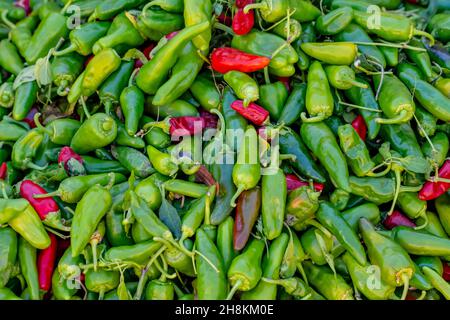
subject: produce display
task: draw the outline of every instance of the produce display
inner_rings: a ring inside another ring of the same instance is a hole
[[[0,300],[431,300],[450,300],[450,0],[71,0],[0,0]]]

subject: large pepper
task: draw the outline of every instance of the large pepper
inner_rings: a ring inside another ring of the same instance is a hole
[[[151,40],[158,41],[166,35],[176,31],[181,30],[184,26],[184,18],[182,14],[178,13],[167,12],[167,11],[157,7],[151,7],[153,8],[146,9],[144,8],[141,14],[137,18],[137,23],[136,27],[141,33],[143,35]]]
[[[93,46],[92,49],[93,53],[96,54],[107,48],[113,48],[119,46],[124,46],[134,47],[139,46],[144,43],[144,40],[134,25],[134,21],[129,20],[135,18],[129,17],[126,13],[122,13],[114,18],[108,31],[106,35],[98,40]]]
[[[0,66],[5,70],[17,76],[23,68],[23,63],[21,58],[17,49],[13,43],[7,39],[5,39],[0,41],[0,49],[2,53],[0,60]]]
[[[31,15],[17,23],[14,27],[12,26],[10,33],[11,40],[17,48],[21,56],[24,57],[27,48],[29,44],[33,34],[32,33],[36,27],[39,22],[39,18],[36,16],[31,16]]]
[[[184,0],[184,18],[186,27],[189,27],[211,21],[212,14],[213,10],[211,1],[206,0]],[[209,45],[211,40],[212,34],[211,28],[207,28],[201,31],[201,33],[192,39],[193,43],[197,49],[206,54],[209,50]]]
[[[25,119],[29,113],[33,106],[37,100],[38,90],[38,83],[34,80],[22,83],[16,88],[13,108],[12,115],[15,120],[20,121]]]
[[[146,1],[140,0],[105,0],[107,1],[102,1],[96,6],[94,11],[89,18],[89,22],[96,20],[109,20],[113,18],[117,15],[126,10],[129,10],[138,7]]]
[[[298,56],[294,48],[290,44],[285,45],[285,40],[276,35],[259,31],[253,31],[243,36],[234,36],[231,43],[232,47],[243,51],[249,53],[270,58],[269,71],[272,74],[276,76],[289,77],[295,73],[295,69],[294,65],[298,60]],[[278,50],[284,45],[283,49],[280,51]]]
[[[414,131],[409,123],[402,123],[404,124],[390,125],[383,125],[381,132],[382,136],[386,141],[390,143],[391,148],[399,153],[403,157],[412,156],[423,159],[424,158],[423,153],[420,146],[418,142]]]
[[[73,83],[81,73],[83,68],[84,60],[83,56],[80,55],[75,52],[59,57],[55,57],[51,64],[51,68],[52,72],[53,82],[58,88],[57,94],[61,96],[66,96],[70,90]]]
[[[301,113],[301,118],[304,123],[319,122],[324,120],[333,114],[334,104],[334,100],[330,88],[326,74],[320,62],[316,61],[311,64],[308,73],[308,77],[306,95],[306,108],[311,118],[307,118],[305,112]]]
[[[355,86],[363,88],[368,88],[368,85],[364,83],[358,82],[356,79],[355,71],[348,66],[336,66],[330,65],[325,68],[328,80],[333,87],[340,90],[348,90]]]
[[[283,83],[279,81],[278,82],[265,84],[260,86],[260,97],[258,103],[270,113],[270,117],[275,121],[278,121],[281,115],[282,111],[288,97],[288,91]]]
[[[304,43],[300,45],[301,49],[308,55],[320,61],[328,64],[339,65],[349,65],[353,63],[357,56],[358,49],[355,43],[348,42],[325,42],[321,43]]]
[[[13,146],[11,156],[12,162],[14,167],[18,169],[25,170],[29,168],[33,169],[42,170],[43,168],[33,163],[33,159],[36,155],[38,149],[44,140],[44,135],[37,129],[33,129],[23,136],[17,140]]]
[[[167,76],[169,72],[176,63],[179,56],[182,50],[188,43],[191,40],[202,32],[210,28],[210,23],[206,21],[201,23],[185,28],[176,35],[165,45],[159,50],[151,60],[142,67],[136,79],[137,86],[148,94],[155,94]]]
[[[366,203],[347,210],[341,213],[341,215],[352,229],[356,232],[358,229],[359,219],[364,218],[368,220],[374,224],[378,224],[381,219],[380,210],[376,204],[370,203]]]
[[[433,235],[427,234],[422,232],[416,231],[410,228],[402,226],[397,226],[399,227],[394,228],[392,233],[393,239],[407,251],[408,253],[416,255],[425,256],[450,256],[450,240]]]
[[[316,20],[321,14],[321,13],[320,9],[315,6],[314,4],[307,0],[287,0],[290,9],[295,10],[293,13],[292,17],[300,22],[310,22]]]
[[[310,150],[317,156],[322,164],[328,172],[334,185],[343,190],[351,193],[347,162],[338,145],[335,137],[331,130],[327,126],[326,124],[320,122],[318,123],[304,123],[301,128],[301,136]]]

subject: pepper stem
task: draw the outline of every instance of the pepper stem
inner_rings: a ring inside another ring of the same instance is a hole
[[[344,80],[348,83],[356,87],[363,88],[363,89],[367,89],[368,87],[368,85],[357,81],[356,80],[348,79],[346,80]]]
[[[395,48],[402,49],[406,49],[414,51],[417,51],[426,52],[426,49],[417,47],[410,46],[406,44],[402,44],[384,43],[378,43],[372,42],[374,43],[365,42],[361,42],[355,41],[357,42],[352,42],[357,45],[374,46],[381,46]]]
[[[307,113],[303,112],[301,114],[301,120],[306,123],[313,123],[320,122],[326,119],[325,115],[322,114],[314,117],[307,118],[306,114]]]
[[[60,96],[67,96],[68,94],[69,85],[67,81],[65,80],[61,82],[60,86],[58,86],[57,90],[57,94]]]
[[[430,34],[424,31],[416,29],[414,29],[413,34],[413,35],[426,37],[430,41],[429,44],[432,48],[433,45],[434,47],[435,41],[434,37]]]
[[[426,298],[427,291],[423,290],[422,289],[421,295],[415,300],[424,300],[425,296]]]
[[[401,298],[401,300],[405,300],[408,293],[409,288],[409,284],[410,278],[406,273],[403,273],[401,276],[401,278],[403,282],[404,286]]]
[[[232,300],[232,299],[234,295],[238,290],[241,286],[242,284],[242,280],[238,280],[232,288],[227,296],[226,300]]]
[[[36,126],[39,130],[44,132],[51,136],[52,134],[52,132],[48,129],[46,128],[40,123],[39,118],[41,115],[41,113],[36,113],[34,116],[33,120]]]
[[[37,194],[33,195],[33,198],[38,199],[54,197],[60,197],[61,195],[60,191],[58,190],[56,190],[56,191],[45,194]]]
[[[230,35],[233,36],[235,35],[234,31],[232,29],[225,25],[216,21],[215,23],[214,21],[214,28],[224,31]]]
[[[300,273],[302,277],[306,284],[307,285],[309,285],[307,277],[301,262],[300,262],[296,264],[297,268],[297,269]]]
[[[83,97],[82,96],[79,100],[80,104],[81,103],[85,116],[89,119],[91,116],[87,108],[87,106]]]
[[[16,25],[8,19],[7,14],[8,16],[9,11],[7,10],[6,10],[1,13],[1,19],[6,26],[11,29],[11,30],[16,28]]]
[[[31,162],[30,162],[28,163],[27,164],[27,168],[34,170],[41,171],[46,169],[48,165],[42,166],[38,166],[38,165]]]
[[[170,126],[165,119],[164,121],[154,122],[150,122],[146,124],[143,126],[143,130],[147,131],[148,130],[154,127],[156,127],[160,128],[167,134],[171,133],[170,132]]]
[[[428,217],[426,213],[426,211],[424,211],[418,216],[424,219],[424,223],[423,223],[419,226],[414,227],[415,230],[420,230],[424,228],[428,225],[429,222]]]
[[[307,222],[307,224],[312,226],[318,229],[323,233],[329,238],[332,238],[332,234],[323,226],[321,224],[314,220],[311,220]]]
[[[148,270],[159,256],[163,253],[166,248],[165,246],[162,246],[152,257],[142,271],[139,280],[137,289],[134,298],[134,300],[140,300],[143,292],[145,283],[146,277]]]
[[[265,83],[267,84],[271,84],[271,82],[269,72],[268,67],[266,67],[262,70],[264,71],[264,75]]]
[[[395,208],[395,205],[397,201],[401,186],[401,180],[400,169],[394,169],[396,184],[394,196],[391,207],[388,213],[387,213],[389,217],[392,214]]]
[[[237,199],[240,195],[245,189],[243,186],[239,186],[236,192],[233,196],[230,202],[230,206],[234,208],[235,206],[236,208],[236,201]]]
[[[380,124],[400,124],[406,122],[410,119],[410,112],[407,110],[402,110],[397,116],[389,119],[381,118],[376,118],[375,121]]]
[[[61,50],[55,51],[52,52],[53,56],[61,56],[74,52],[78,49],[76,45],[73,43],[72,43],[66,48]]]

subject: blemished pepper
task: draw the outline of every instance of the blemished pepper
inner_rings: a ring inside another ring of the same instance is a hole
[[[129,10],[137,7],[143,4],[146,1],[140,0],[107,0],[101,2],[96,6],[94,11],[89,18],[89,22],[96,20],[109,20],[114,17],[118,14],[126,10]]]
[[[234,227],[235,223],[232,217],[228,217],[218,226],[217,235],[217,239],[216,241],[219,252],[222,257],[224,265],[224,270],[227,272],[230,265],[232,261],[237,254],[237,252],[234,247]]]
[[[80,154],[85,154],[108,145],[116,139],[117,133],[117,125],[114,119],[110,116],[104,113],[96,113],[83,122],[81,126],[75,134],[69,146],[76,152]]]
[[[92,53],[97,54],[107,48],[114,48],[120,46],[136,47],[141,45],[144,43],[144,39],[134,25],[134,18],[126,13],[121,13],[115,17],[110,26],[106,35],[96,41],[92,48]]]
[[[227,276],[222,258],[215,244],[211,241],[206,232],[201,229],[199,229],[196,234],[195,247],[202,255],[206,256],[217,269],[216,271],[212,267],[204,258],[198,255],[196,257],[196,266],[197,272],[196,291],[199,300],[225,299],[227,295]]]
[[[218,101],[220,97],[214,84],[210,85],[208,80],[202,78],[197,76],[205,61],[200,56],[192,42],[188,42],[186,46],[182,50],[178,60],[172,68],[171,76],[156,92],[152,102],[156,106],[163,106],[176,100],[179,98],[190,88],[194,96],[207,111],[218,106]],[[207,86],[209,95],[204,92],[207,89],[203,86]],[[199,91],[203,94],[198,95]]]
[[[185,26],[188,27],[207,22],[211,21],[213,11],[212,2],[205,0],[184,0],[184,16]],[[212,32],[211,28],[207,28],[201,31],[202,32],[192,39],[193,43],[197,49],[204,53],[207,53],[212,36]]]
[[[96,271],[92,270],[88,270],[85,275],[85,284],[87,289],[94,292],[99,293],[99,300],[103,300],[105,292],[109,291],[115,288],[119,285],[120,279],[120,273],[117,271],[100,270]]]
[[[346,66],[326,66],[325,69],[327,76],[330,85],[337,89],[342,90],[348,90],[354,86],[359,87],[364,89],[368,88],[368,84],[357,82],[355,72],[350,67]]]
[[[45,169],[33,163],[33,160],[37,153],[38,149],[44,140],[44,135],[37,129],[31,130],[25,135],[20,138],[14,143],[11,154],[11,158],[13,166],[18,169],[25,170],[30,168],[40,170]]]
[[[369,153],[367,147],[364,142],[360,137],[355,129],[349,124],[338,127],[338,134],[341,148],[347,158],[350,167],[355,174],[360,177],[367,175],[375,166],[375,164],[372,160]]]
[[[271,118],[275,121],[279,120],[281,115],[282,111],[288,97],[288,91],[283,83],[279,81],[278,82],[261,85],[259,89],[260,91],[260,96],[258,102],[261,106],[269,112]]]
[[[371,263],[381,268],[381,279],[388,285],[397,287],[398,286],[404,286],[402,300],[405,300],[409,287],[409,283],[414,273],[415,267],[414,263],[404,249],[396,242],[378,233],[377,232],[372,224],[366,219],[362,218],[359,222],[359,228],[368,251],[368,255]]]
[[[280,269],[283,259],[289,240],[289,236],[285,233],[283,233],[271,243],[266,254],[263,259],[262,264],[263,277],[277,280],[280,276]],[[277,285],[260,280],[256,287],[249,291],[243,293],[241,297],[242,300],[275,300],[277,295]]]
[[[67,178],[62,181],[58,188],[59,189],[54,192],[43,195],[34,196],[38,199],[40,198],[55,197],[57,196],[60,197],[62,201],[69,203],[75,203],[79,202],[88,189],[97,184],[104,186],[108,185],[112,180],[116,183],[120,183],[126,180],[125,176],[119,173],[104,173],[100,174],[96,174],[83,176],[76,176]]]
[[[114,106],[120,103],[121,94],[128,84],[134,68],[134,61],[122,61],[117,69],[112,73],[107,78],[101,85],[98,91],[98,95],[102,103],[105,107],[105,113],[110,114]]]
[[[136,82],[139,88],[148,94],[155,94],[163,82],[165,82],[167,76],[172,68],[176,63],[180,53],[181,53],[183,48],[196,36],[202,32],[209,29],[211,24],[207,21],[185,28],[176,35],[156,53],[154,57],[142,67],[136,78]]]
[[[25,119],[29,113],[31,109],[37,100],[38,86],[37,82],[34,80],[32,81],[25,82],[19,85],[15,91],[14,106],[13,104],[12,116],[15,120],[20,121]]]
[[[236,291],[249,291],[256,287],[262,275],[262,271],[261,262],[265,247],[263,240],[253,239],[246,247],[243,252],[234,258],[228,270],[227,275],[229,282],[232,287],[228,294],[227,300],[231,300]]]
[[[338,65],[349,65],[353,63],[356,58],[357,54],[358,48],[355,43],[347,42],[326,42],[322,43],[304,43],[300,45],[301,48],[307,55],[327,64]]]
[[[7,109],[11,108],[14,104],[15,95],[12,78],[11,79],[5,82],[0,85],[0,107],[3,107],[0,109],[5,115],[8,111]]]
[[[278,118],[278,123],[280,124],[282,123],[288,126],[292,125],[294,123],[299,119],[302,112],[305,112],[306,108],[306,93],[307,87],[306,83],[294,83],[292,91],[287,99],[281,112]]]
[[[450,198],[448,195],[444,194],[435,200],[435,204],[436,210],[439,216],[440,221],[448,236],[449,235],[450,237],[450,215],[448,214],[450,206]]]
[[[375,281],[378,281],[373,277],[374,273],[370,273],[370,265],[367,263],[363,265],[359,264],[348,252],[343,255],[343,260],[348,270],[353,283],[360,292],[367,298],[371,300],[387,300],[393,296],[396,287],[387,284],[381,280],[377,283],[380,285],[375,285]]]
[[[300,231],[305,229],[311,222],[315,218],[315,214],[319,207],[319,203],[318,199],[320,195],[320,192],[316,192],[308,186],[303,186],[289,193],[287,200],[286,209],[286,220],[289,225],[293,226],[294,229]]]
[[[66,96],[70,90],[73,83],[81,73],[84,65],[84,57],[75,52],[59,57],[55,57],[51,64],[51,69],[53,80],[53,82],[58,88],[57,94],[61,96]]]
[[[427,256],[450,256],[450,240],[433,235],[414,230],[410,228],[402,226],[399,226],[393,229],[393,239],[400,245],[409,253],[414,255]]]
[[[221,96],[213,81],[207,78],[203,75],[198,75],[195,80],[192,84],[189,89],[193,96],[200,104],[203,109],[210,111],[218,108],[221,102]]]
[[[329,12],[328,14],[320,16],[317,20],[315,26],[317,31],[322,35],[334,35],[340,32],[346,28],[350,24],[353,19],[353,10],[347,6],[343,8],[339,8]]]
[[[261,126],[267,123],[268,119],[270,115],[268,111],[255,103],[251,102],[246,107],[244,101],[240,100],[236,100],[231,104],[232,109],[251,122],[257,126]]]
[[[320,62],[316,61],[309,66],[306,96],[306,108],[311,118],[307,118],[305,112],[301,113],[301,118],[304,123],[320,122],[331,116],[333,113],[334,105],[334,101],[326,74]]]
[[[269,73],[275,76],[290,77],[295,73],[295,68],[294,64],[296,64],[298,60],[298,56],[294,48],[290,44],[285,45],[285,41],[284,39],[276,35],[270,33],[258,31],[253,31],[243,36],[234,36],[231,43],[232,47],[248,53],[267,57],[271,60],[269,66]],[[284,46],[281,51],[277,50]]]
[[[16,232],[12,228],[6,227],[1,229],[0,230],[0,278],[0,288],[3,288],[8,282],[14,271],[14,267],[16,263],[17,255],[18,241]]]
[[[81,91],[82,95],[88,97],[95,93],[96,91],[109,76],[120,67],[121,61],[120,57],[114,49],[110,48],[106,48],[98,52],[94,57],[88,64],[85,70],[81,85]]]
[[[211,66],[213,70],[224,74],[230,71],[238,71],[248,73],[257,71],[263,69],[269,65],[271,61],[269,57],[252,54],[247,53],[243,51],[234,48],[224,47],[214,49],[211,55]]]
[[[6,71],[15,75],[18,75],[19,73],[24,67],[22,60],[17,49],[13,43],[9,39],[5,39],[0,41],[0,49],[2,53],[0,60],[0,66]]]
[[[238,71],[229,71],[224,75],[224,79],[230,86],[234,91],[238,98],[244,101],[244,107],[248,107],[249,103],[258,100],[260,96],[259,92],[259,88],[256,81],[252,78],[246,74]]]
[[[258,183],[261,177],[261,173],[259,160],[259,156],[257,151],[258,147],[258,140],[256,131],[253,126],[247,126],[241,147],[238,153],[237,161],[233,169],[233,181],[237,188],[237,190],[230,202],[232,207],[236,207],[236,200],[243,191],[254,188]]]
[[[330,300],[354,300],[353,294],[353,290],[344,280],[341,275],[337,274],[333,274],[332,270],[325,266],[316,266],[310,262],[306,260],[303,264],[309,283],[315,288],[326,298]]]
[[[301,127],[301,136],[307,146],[320,161],[329,174],[334,185],[344,191],[351,192],[347,162],[338,145],[335,136],[325,123],[318,122],[316,123],[304,123]]]
[[[128,147],[114,146],[112,149],[112,155],[130,172],[134,172],[135,175],[140,178],[145,178],[149,176],[155,172],[155,170],[152,166],[147,156],[137,150],[133,148]]]
[[[40,300],[39,281],[37,266],[37,250],[31,244],[21,237],[18,241],[18,258],[21,268],[21,272],[25,280],[30,296],[31,300]]]
[[[238,251],[243,249],[246,245],[250,237],[251,232],[257,220],[260,213],[261,203],[261,189],[257,187],[250,190],[244,192],[239,196],[238,201],[236,207],[236,213],[234,225],[233,239],[233,243],[234,249]]]
[[[99,39],[106,35],[111,25],[111,23],[107,21],[100,21],[98,22],[92,22],[83,24],[76,28],[71,31],[69,35],[70,42],[69,46],[61,50],[57,51],[52,54],[55,56],[62,56],[72,52],[76,52],[83,56],[89,56],[92,52],[92,48],[98,39]]]

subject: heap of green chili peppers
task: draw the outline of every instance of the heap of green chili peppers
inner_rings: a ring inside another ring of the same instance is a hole
[[[217,300],[228,299],[253,300],[424,300],[450,299],[450,23],[450,1],[382,0],[227,0],[96,0],[20,1],[0,0],[0,300]]]

